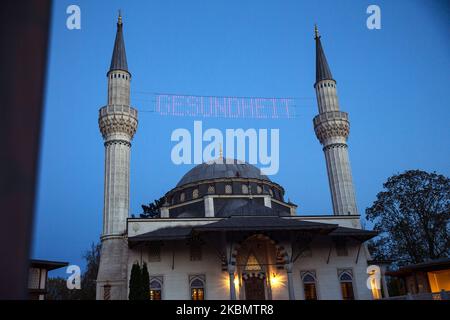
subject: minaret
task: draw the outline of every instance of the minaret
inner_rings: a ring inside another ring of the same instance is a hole
[[[354,215],[358,214],[357,210],[354,190],[348,152],[347,140],[349,133],[349,125],[348,114],[339,110],[339,104],[337,95],[336,82],[333,78],[322,47],[319,33],[316,25],[315,30],[316,52],[316,80],[314,87],[316,92],[319,114],[313,119],[314,129],[317,137],[322,145],[325,156],[333,207],[334,215]]]
[[[126,222],[129,212],[130,158],[131,141],[136,131],[138,123],[137,110],[130,106],[130,87],[131,75],[128,69],[123,34],[123,27],[122,18],[119,12],[115,42],[110,68],[107,74],[108,82],[108,92],[107,105],[99,109],[99,127],[104,140],[105,154],[104,198],[102,243],[100,263],[97,279],[97,299],[127,299],[127,246],[125,238],[126,228]]]

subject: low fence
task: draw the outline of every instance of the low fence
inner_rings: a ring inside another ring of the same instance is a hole
[[[444,291],[443,289],[443,291],[435,293],[428,293],[410,294],[410,293],[406,295],[389,297],[390,298],[386,298],[383,300],[450,300],[450,291]]]

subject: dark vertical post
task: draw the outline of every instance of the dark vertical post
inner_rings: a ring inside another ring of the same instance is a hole
[[[46,65],[48,36],[51,5],[51,0],[7,0],[1,2],[0,23],[0,95],[2,99],[0,134],[3,144],[0,154],[0,213],[2,221],[0,225],[0,299],[27,299],[27,284],[30,244],[32,232],[35,196],[37,166]]]

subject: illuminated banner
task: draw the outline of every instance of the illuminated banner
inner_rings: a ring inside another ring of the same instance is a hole
[[[288,118],[293,118],[295,115],[293,111],[295,99],[291,98],[271,98],[249,97],[228,97],[206,96],[180,95],[172,94],[156,94],[156,101],[155,112],[161,115],[178,116],[207,117],[230,118],[254,118],[265,119]]]

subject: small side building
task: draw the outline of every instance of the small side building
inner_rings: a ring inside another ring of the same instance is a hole
[[[406,295],[415,298],[425,299],[427,297],[434,299],[450,299],[450,257],[421,263],[408,265],[400,268],[396,271],[386,272],[386,275],[401,279]]]
[[[28,281],[28,288],[29,300],[44,300],[47,292],[47,287],[48,273],[49,271],[64,267],[69,264],[66,262],[62,262],[42,260],[34,260],[34,259],[30,261]]]

